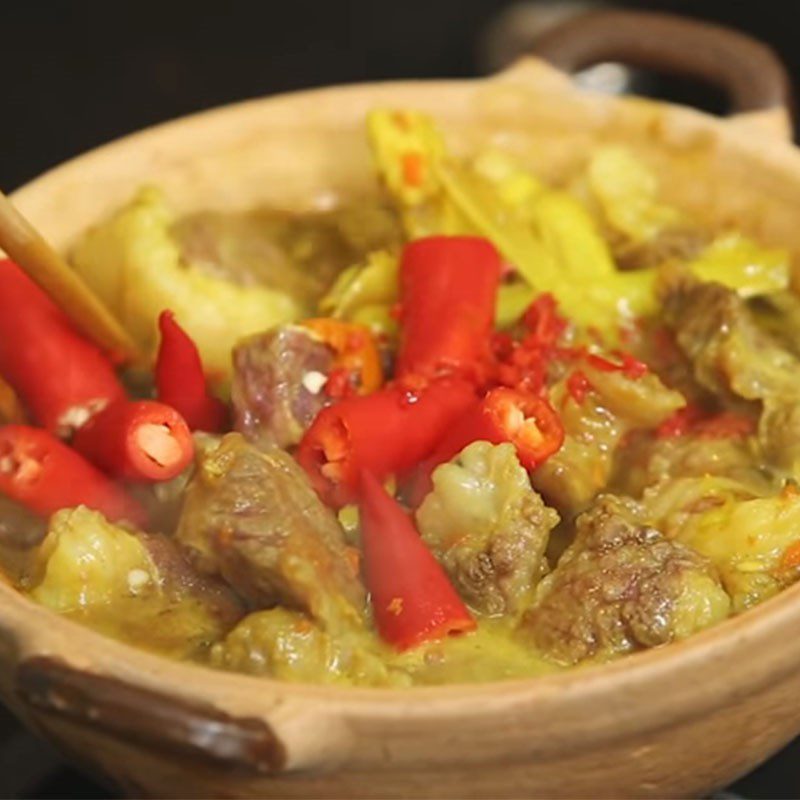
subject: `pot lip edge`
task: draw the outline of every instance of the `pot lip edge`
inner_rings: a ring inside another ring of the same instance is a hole
[[[747,645],[747,637],[773,638],[794,617],[800,620],[800,586],[790,588],[740,617],[728,620],[681,643],[672,644],[666,648],[629,655],[616,662],[552,675],[482,684],[461,684],[400,689],[379,689],[296,684],[244,675],[218,673],[202,666],[174,661],[136,648],[79,626],[82,635],[96,637],[102,650],[111,649],[98,662],[107,674],[115,674],[113,667],[120,662],[141,660],[151,662],[145,676],[147,685],[199,698],[195,687],[190,693],[177,674],[168,678],[174,670],[189,670],[198,677],[188,682],[193,687],[214,678],[220,700],[229,691],[228,682],[252,687],[270,687],[274,698],[326,698],[350,705],[357,700],[360,709],[372,713],[385,712],[390,706],[401,707],[403,716],[414,710],[416,716],[463,715],[466,701],[491,697],[506,703],[526,698],[532,705],[556,693],[591,697],[611,694],[626,685],[629,692],[636,681],[644,687],[667,673],[690,671],[716,651],[723,655]],[[467,90],[502,81],[509,82],[514,73],[507,70],[480,78],[447,78],[375,81],[316,87],[236,101],[173,118],[114,139],[62,162],[14,190],[13,198],[46,191],[46,184],[60,178],[64,171],[78,169],[89,159],[141,145],[145,137],[156,137],[200,125],[270,103],[291,101],[332,92],[355,92],[382,87],[397,89],[418,87]],[[800,177],[800,151],[789,143],[773,143],[765,150],[762,140],[727,123],[731,121],[689,107],[638,97],[614,97],[574,89],[570,94],[593,103],[615,105],[637,104],[668,109],[699,131],[713,132],[762,161],[769,161],[784,170],[793,167]],[[1,587],[14,595],[13,602],[0,604],[0,623],[24,657],[51,653],[47,635],[64,625],[79,625],[43,608],[31,609],[46,615],[45,632],[27,630],[28,608],[23,611],[19,604],[34,605],[9,587]],[[761,684],[785,673],[800,661],[800,647],[795,659],[789,658],[789,648],[781,648],[784,654],[779,667],[761,676]],[[728,687],[713,692],[717,706],[737,689]],[[74,665],[74,657],[63,648],[52,653]],[[480,714],[496,712],[489,703]],[[796,600],[798,610],[792,614],[792,600]],[[738,636],[731,630],[734,625],[741,627]],[[472,705],[466,712],[477,713]],[[158,665],[168,665],[166,672]],[[396,703],[400,694],[404,702]]]

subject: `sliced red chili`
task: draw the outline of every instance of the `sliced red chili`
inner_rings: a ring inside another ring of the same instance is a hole
[[[478,382],[483,380],[489,364],[489,344],[494,322],[494,312],[501,266],[500,257],[491,243],[484,238],[465,236],[434,236],[413,241],[403,250],[400,271],[401,307],[401,337],[395,374],[402,376],[417,373],[430,378],[448,374],[462,375]]]
[[[76,435],[73,441],[74,447],[96,465],[114,477],[145,482],[169,480],[182,472],[192,460],[194,453],[193,439],[186,423],[176,410],[159,402],[122,400],[112,403],[92,418]]]
[[[751,435],[755,430],[755,423],[753,419],[733,412],[723,412],[709,415],[696,405],[689,404],[678,410],[656,428],[656,437],[661,438],[672,438],[691,434],[703,438],[709,439],[732,438]]]
[[[219,432],[225,429],[228,416],[227,408],[221,401],[211,395],[208,389],[199,352],[196,345],[175,319],[173,312],[166,310],[159,316],[160,343],[155,368],[155,380],[158,399],[178,411],[192,430]]]
[[[78,453],[45,430],[22,425],[8,425],[0,428],[0,491],[32,511],[46,517],[61,509],[84,505],[100,512],[112,521],[125,520],[141,526],[146,524],[147,513],[124,489],[101,472]]]
[[[16,391],[34,419],[54,434],[65,436],[80,426],[94,413],[108,403],[124,396],[124,390],[116,375],[112,363],[96,345],[83,337],[72,325],[70,320],[30,278],[12,261],[0,261],[0,373]]]
[[[535,394],[505,387],[499,387],[489,391],[483,399],[475,403],[455,422],[430,455],[420,464],[406,493],[412,505],[417,505],[431,489],[431,474],[437,466],[450,460],[473,441],[486,441],[495,444],[510,442],[515,446],[520,463],[528,470],[535,469],[560,448],[564,440],[564,430],[559,417],[547,400]]]
[[[580,370],[576,370],[570,374],[566,381],[566,388],[572,398],[578,405],[582,405],[585,400],[587,395],[592,389],[592,384],[586,376],[584,372]]]
[[[297,459],[307,472],[321,497],[331,506],[340,507],[357,498],[360,470],[367,469],[382,480],[392,474],[403,475],[429,454],[453,422],[475,399],[475,388],[467,381],[448,378],[441,378],[429,383],[417,379],[413,382],[395,382],[369,395],[347,397],[335,405],[322,410],[304,435],[297,452]]]
[[[330,318],[315,318],[302,321],[302,326],[310,330],[335,353],[334,369],[331,373],[326,390],[330,397],[342,397],[350,393],[368,394],[380,388],[383,382],[381,359],[375,339],[369,329],[361,325]]]
[[[369,471],[361,471],[360,514],[364,572],[371,599],[377,629],[382,638],[397,649],[403,650],[450,635],[474,630],[477,625],[441,566],[423,542],[409,517],[395,500],[387,494],[380,482]]]

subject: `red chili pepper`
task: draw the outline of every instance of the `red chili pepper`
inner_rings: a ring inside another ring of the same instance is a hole
[[[693,427],[702,416],[702,411],[696,405],[689,404],[677,410],[657,427],[656,432],[657,438],[672,438],[686,435]]]
[[[316,490],[329,505],[338,508],[357,498],[360,471],[367,468],[381,480],[392,474],[403,475],[431,452],[449,426],[475,399],[474,387],[466,381],[449,378],[442,378],[420,387],[411,383],[395,382],[372,394],[345,398],[335,405],[323,409],[306,432],[297,450],[297,459],[309,475]]]
[[[566,388],[572,398],[578,405],[582,405],[588,393],[593,388],[591,383],[582,370],[576,370],[570,374],[566,381]]]
[[[370,592],[377,629],[383,639],[398,649],[403,650],[450,635],[474,630],[477,625],[441,566],[423,542],[408,516],[394,499],[389,496],[376,478],[370,472],[362,471],[360,513],[364,570],[367,587]]]
[[[551,293],[542,293],[530,305],[523,316],[523,323],[530,332],[525,338],[526,347],[534,345],[543,348],[553,348],[566,329],[568,324],[566,320],[558,314],[556,301]]]
[[[558,342],[568,325],[567,321],[558,314],[556,301],[550,293],[543,293],[529,306],[523,317],[523,322],[529,332],[519,341],[515,342],[508,337],[495,335],[492,341],[492,350],[495,361],[494,382],[501,385],[541,394],[545,392],[549,367],[553,360],[572,358],[574,349],[559,346]]]
[[[52,302],[48,296],[10,260],[0,261],[0,372],[13,387],[37,422],[57,435],[67,435],[84,423],[92,414],[108,403],[124,396],[124,390],[116,375],[112,364],[100,349],[77,332],[66,315]]]
[[[400,271],[402,330],[396,372],[398,376],[418,373],[430,378],[445,374],[455,373],[482,380],[489,358],[490,340],[494,319],[494,309],[501,268],[500,256],[488,240],[469,236],[434,236],[410,242],[403,251]]]
[[[510,442],[515,446],[520,463],[528,470],[535,469],[560,448],[564,440],[564,430],[558,415],[546,400],[534,394],[506,387],[498,387],[489,392],[457,419],[428,458],[420,465],[407,492],[409,502],[416,507],[432,487],[431,474],[436,467],[451,459],[473,441],[486,441],[495,444]]]
[[[188,427],[178,412],[171,407],[155,401],[123,401],[112,403],[92,418],[76,435],[73,442],[75,448],[95,464],[114,477],[135,481],[151,482],[168,480],[180,474],[191,461],[194,454],[194,443]]]
[[[349,393],[368,394],[380,388],[383,382],[383,374],[380,355],[375,338],[368,327],[331,318],[311,318],[300,323],[334,351],[336,356],[326,389],[329,396],[339,398]]]
[[[100,512],[112,521],[127,520],[138,526],[145,526],[147,518],[144,508],[115,483],[72,449],[44,430],[22,425],[8,425],[0,428],[0,491],[37,514],[48,516],[63,508],[70,508],[83,505]]]
[[[155,380],[158,399],[178,411],[192,430],[219,432],[225,429],[228,417],[226,405],[209,393],[198,348],[185,331],[180,327],[172,311],[164,310],[159,317],[160,343],[155,368]]]
[[[645,363],[637,359],[630,354],[622,351],[615,351],[611,354],[619,359],[619,363],[615,363],[605,358],[595,354],[590,354],[586,356],[586,361],[588,365],[600,371],[609,372],[620,372],[634,380],[642,377],[648,373],[649,369]]]

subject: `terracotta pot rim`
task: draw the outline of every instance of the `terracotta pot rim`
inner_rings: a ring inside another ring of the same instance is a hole
[[[800,584],[790,588],[756,608],[679,643],[631,655],[615,662],[540,677],[483,683],[389,689],[301,684],[217,671],[192,663],[173,661],[108,638],[34,604],[6,585],[0,585],[0,618],[8,632],[7,641],[19,650],[20,661],[39,654],[54,656],[78,667],[91,656],[91,669],[103,674],[113,673],[127,681],[149,685],[169,693],[222,703],[231,695],[257,694],[256,709],[300,699],[324,701],[334,707],[345,707],[349,716],[400,719],[409,717],[454,719],[496,714],[500,705],[533,707],[553,703],[577,707],[600,695],[634,696],[649,690],[667,675],[684,674],[688,680],[679,700],[671,696],[648,700],[648,705],[658,704],[658,714],[651,707],[646,719],[637,716],[635,708],[614,718],[614,734],[701,714],[734,698],[738,693],[773,681],[800,665],[800,636],[793,640],[789,633],[800,624]],[[112,141],[49,170],[14,193],[21,200],[57,175],[81,169],[85,160],[136,146],[149,138],[217,120],[265,103],[275,104],[332,92],[356,93],[380,85],[393,88],[462,87],[475,84],[475,80],[389,81],[317,88],[242,101],[176,118]],[[793,175],[800,183],[800,154],[788,143],[777,141],[768,149],[759,149],[747,129],[692,109],[671,105],[670,113],[683,118],[692,132],[734,137],[736,147],[776,170]],[[714,659],[722,664],[782,631],[787,644],[747,676],[734,672],[709,686],[692,685],[691,676],[698,663]],[[636,98],[613,98],[580,94],[587,102],[619,106],[649,104],[660,107],[668,104]],[[485,81],[512,81],[524,63]],[[569,84],[565,77],[558,74],[551,79]],[[76,643],[85,642],[79,653]]]
[[[160,686],[181,693],[186,690],[178,674],[184,671],[213,684],[212,688],[222,693],[234,688],[266,689],[275,694],[343,701],[355,701],[367,711],[384,713],[397,707],[397,699],[402,698],[402,715],[415,714],[422,716],[446,714],[451,702],[458,717],[464,713],[463,700],[504,695],[535,702],[568,692],[571,696],[597,694],[624,687],[630,692],[635,685],[658,680],[664,672],[674,673],[676,668],[690,672],[696,662],[706,660],[715,647],[734,652],[740,648],[745,636],[754,647],[759,639],[768,638],[773,630],[800,622],[800,584],[796,584],[741,615],[726,620],[685,640],[649,650],[632,653],[613,661],[535,677],[484,682],[390,688],[355,687],[292,682],[213,669],[200,663],[181,661],[152,653],[109,637],[53,612],[20,595],[10,586],[1,584],[0,591],[3,606],[9,601],[20,607],[21,625],[26,631],[19,640],[21,661],[31,655],[45,654],[73,662],[75,653],[53,649],[46,643],[56,628],[63,628],[73,646],[77,638],[87,638],[87,647],[97,643],[104,652],[96,664],[104,667],[112,662],[129,665],[140,660],[148,675],[157,674]],[[764,680],[773,680],[800,663],[800,641],[793,649],[787,646],[778,672],[773,666],[765,670]],[[717,705],[720,698],[735,694],[738,688],[721,680],[712,692],[706,686],[702,694],[710,706]],[[52,623],[44,628],[35,624],[45,621]],[[729,652],[719,652],[719,659],[728,656]],[[746,685],[756,688],[751,678]]]

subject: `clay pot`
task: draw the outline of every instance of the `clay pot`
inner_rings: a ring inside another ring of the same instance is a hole
[[[610,665],[537,679],[493,684],[390,691],[296,685],[217,672],[152,656],[100,636],[41,608],[0,584],[0,693],[17,714],[97,776],[108,776],[132,794],[179,797],[651,797],[699,795],[726,784],[768,757],[800,731],[800,586],[685,642],[629,657]],[[387,83],[322,89],[237,104],[150,129],[71,161],[24,187],[13,196],[22,211],[64,251],[82,231],[125,201],[144,182],[158,183],[179,213],[204,208],[244,209],[261,203],[304,207],[375,186],[363,127],[366,112],[376,106],[413,107],[434,113],[456,152],[491,142],[520,154],[544,177],[557,179],[578,168],[595,143],[622,142],[656,169],[669,199],[710,225],[735,225],[765,241],[800,251],[800,154],[790,146],[783,74],[768,50],[738,34],[666,17],[609,13],[572,23],[542,44],[541,52],[567,71],[605,58],[688,70],[727,87],[740,112],[726,120],[657,102],[592,95],[576,91],[566,73],[532,57],[489,79]]]

